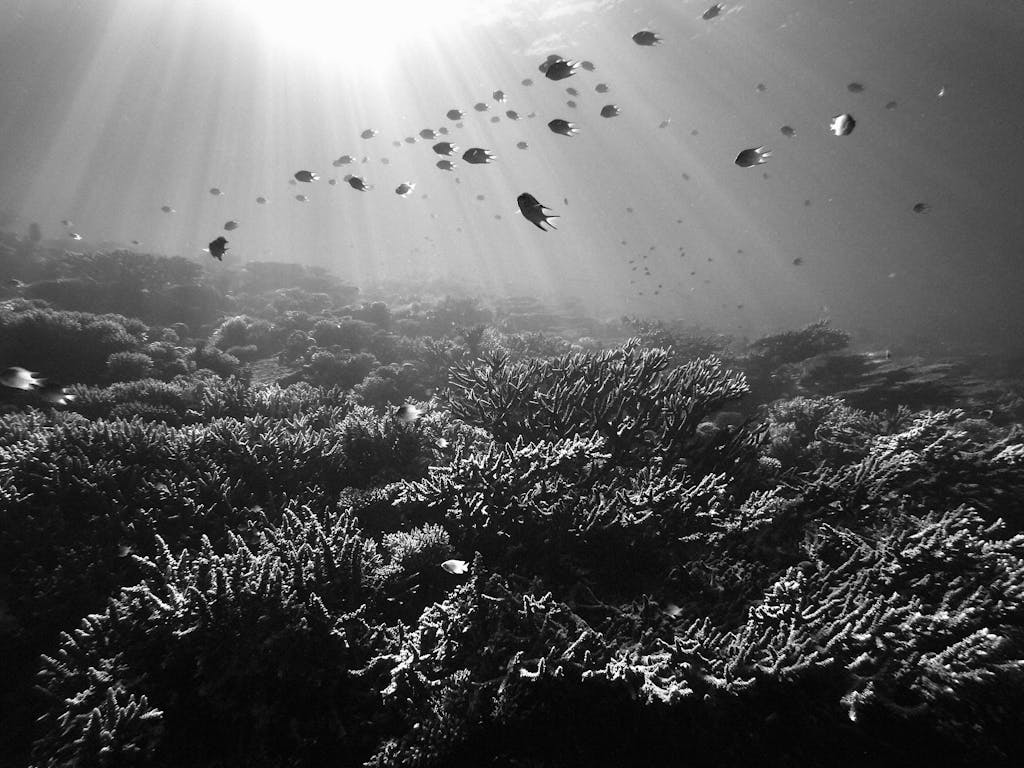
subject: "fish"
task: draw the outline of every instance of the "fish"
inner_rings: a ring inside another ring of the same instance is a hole
[[[600,83],[595,86],[595,91],[598,93],[607,93],[610,89],[608,85],[604,83]]]
[[[432,149],[436,154],[451,156],[455,154],[458,150],[457,146],[449,142],[440,142],[433,145]]]
[[[564,79],[574,75],[580,64],[559,58],[554,60],[549,61],[543,71],[545,75],[548,79],[556,81]]]
[[[414,405],[410,404],[403,404],[396,409],[395,418],[406,423],[411,423],[417,420],[422,415],[422,411]]]
[[[78,233],[74,232],[70,233],[69,234],[70,239],[78,241],[82,240],[82,236]]]
[[[802,257],[797,257],[792,260],[792,264],[798,266],[802,265],[804,261]]]
[[[585,60],[580,62],[580,67],[587,71],[593,72],[596,68],[592,61]]]
[[[943,98],[946,94],[946,86],[942,85],[937,92],[937,98]]]
[[[223,228],[228,231],[231,231],[237,229],[239,225],[237,221],[233,220],[230,220],[225,223]]]
[[[708,21],[717,17],[721,14],[725,7],[721,4],[715,4],[708,8],[702,15],[702,19]]]
[[[741,167],[746,168],[765,163],[767,158],[771,156],[771,151],[762,146],[754,148],[746,149],[739,152],[735,159],[735,164]]]
[[[756,86],[756,90],[759,92],[763,93],[767,90],[767,86],[763,83],[758,83]]]
[[[521,81],[521,85],[528,87],[532,86],[535,82],[530,78],[526,78]]]
[[[458,109],[451,109],[446,113],[447,119],[454,121],[462,120],[465,116],[464,112]]]
[[[780,133],[785,136],[790,138],[794,137],[796,133],[795,129],[788,125],[783,125],[780,129]]]
[[[506,102],[506,97],[505,93],[501,90],[495,90],[492,94],[492,98],[497,102]]]
[[[176,212],[174,208],[168,205],[161,206],[161,211],[167,214],[172,214]]]
[[[66,405],[75,400],[77,396],[67,391],[63,385],[53,383],[49,383],[40,387],[38,393],[41,398],[46,402],[53,405]]]
[[[425,140],[432,140],[437,138],[437,133],[433,129],[425,128],[420,131],[419,134],[420,137]]]
[[[442,563],[441,567],[450,574],[459,575],[467,573],[469,569],[469,565],[466,561],[455,559],[449,559]]]
[[[859,93],[864,92],[865,88],[862,83],[857,82],[850,82],[847,86],[847,90],[852,93]]]
[[[500,122],[500,117],[496,115],[495,115],[490,118],[490,121],[492,124]]]
[[[544,223],[554,229],[558,228],[549,220],[560,217],[552,214],[545,214],[544,210],[552,210],[541,203],[529,193],[522,193],[517,198],[518,205],[523,216],[537,227],[543,231],[548,231],[543,227]]]
[[[620,108],[614,104],[607,104],[600,111],[600,115],[605,118],[609,118],[619,116],[621,112]]]
[[[894,100],[885,103],[885,109],[890,110],[896,109],[898,106],[898,102]]]
[[[474,106],[474,110],[480,112],[484,112],[489,110],[489,105],[483,102],[477,102]]]
[[[914,204],[912,209],[914,213],[921,214],[926,213],[930,210],[930,206],[928,204],[921,202]]]
[[[441,160],[436,162],[436,166],[440,169],[446,171],[453,171],[456,167],[452,161],[448,160]]]
[[[268,199],[262,196],[260,196],[256,198],[256,203],[262,205],[266,204]]]
[[[529,145],[526,141],[519,141],[516,145],[518,149],[524,150],[528,149]]]
[[[411,145],[416,143],[420,140],[418,138],[413,136],[409,136],[404,139],[404,142]]]
[[[354,162],[354,158],[350,155],[344,154],[337,159],[332,163],[334,167],[340,167],[344,165],[350,164]]]
[[[410,182],[404,182],[395,187],[395,193],[402,197],[408,197],[413,191],[416,185]]]
[[[220,196],[223,194],[221,190],[217,187],[213,187],[209,189],[209,193],[214,196]]]
[[[660,44],[664,40],[656,33],[649,30],[643,30],[636,33],[632,36],[633,41],[638,45],[645,46],[651,46]]]
[[[375,137],[380,132],[377,130],[368,128],[361,132],[360,136],[364,139],[369,139]]]
[[[300,170],[294,174],[295,179],[300,182],[309,183],[319,180],[320,176],[313,172],[306,170]]]
[[[36,378],[38,373],[29,371],[19,366],[12,366],[0,372],[0,385],[10,388],[28,391],[34,387],[42,387],[45,381],[45,378]]]
[[[514,110],[509,110],[505,112],[507,119],[514,120],[520,120],[520,115]]]
[[[493,153],[486,149],[474,147],[467,150],[462,156],[463,160],[471,164],[488,164],[494,161],[496,157]]]
[[[443,135],[447,135],[449,134],[449,130],[446,126],[442,126],[437,129],[437,133]]]
[[[666,118],[658,125],[659,129],[664,129],[668,127],[671,123],[671,118]]]
[[[579,93],[577,89],[573,87],[568,87],[565,89],[567,94],[574,97],[578,97]]]
[[[296,194],[295,199],[300,202],[308,202],[309,198],[304,194]]]
[[[337,184],[337,180],[336,178],[332,178],[328,180],[328,185],[332,186],[336,186]]]
[[[552,132],[571,137],[578,131],[578,128],[572,123],[563,119],[554,119],[548,122],[548,127]]]
[[[209,243],[208,247],[211,257],[223,262],[223,256],[228,249],[228,241],[222,236],[220,236]]]
[[[344,179],[353,189],[364,192],[373,189],[373,186],[366,183],[364,179],[360,177],[352,175],[346,175]]]
[[[573,100],[568,100],[566,103],[567,106],[571,108],[575,108],[577,107],[577,103]]]
[[[852,115],[848,113],[842,113],[833,117],[829,126],[832,133],[836,136],[845,136],[850,134],[854,129],[856,122]]]

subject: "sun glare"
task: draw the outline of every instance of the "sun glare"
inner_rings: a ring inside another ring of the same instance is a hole
[[[485,3],[477,0],[305,0],[230,0],[239,12],[254,20],[267,38],[275,44],[301,48],[331,59],[355,62],[373,63],[375,57],[391,54],[397,47],[423,40],[441,38],[461,27],[481,20],[504,3],[492,0]]]

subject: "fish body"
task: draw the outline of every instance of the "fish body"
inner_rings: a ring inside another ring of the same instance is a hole
[[[449,142],[440,142],[433,145],[432,149],[436,154],[450,156],[454,155],[458,150],[457,146]]]
[[[506,97],[505,93],[501,90],[495,90],[492,95],[492,97],[495,101],[500,103],[506,101]]]
[[[763,146],[747,149],[740,151],[735,159],[735,164],[741,167],[746,168],[765,163],[767,159],[772,153]]]
[[[369,139],[374,137],[378,135],[379,131],[375,129],[366,129],[360,133],[362,139]]]
[[[714,4],[705,11],[702,15],[702,19],[708,21],[717,17],[721,14],[725,7],[721,4]]]
[[[403,182],[396,187],[395,192],[398,195],[402,197],[408,197],[412,193],[415,188],[415,183],[407,182]]]
[[[46,379],[36,378],[39,374],[27,370],[18,366],[13,366],[0,372],[0,385],[10,388],[28,391],[34,387],[41,387]]]
[[[608,104],[601,108],[600,115],[605,118],[610,118],[618,116],[622,113],[620,109],[616,104]]]
[[[372,189],[372,185],[367,184],[363,178],[352,175],[347,175],[344,179],[352,188],[358,191],[368,191]]]
[[[435,130],[427,128],[429,129],[422,129],[419,133],[420,137],[425,140],[432,140],[436,138],[437,134]]]
[[[422,411],[414,405],[408,404],[403,404],[396,409],[395,416],[397,419],[406,423],[411,423],[417,420],[422,415]]]
[[[469,569],[469,565],[466,561],[455,559],[449,559],[442,563],[441,567],[450,574],[459,575],[467,573]]]
[[[564,79],[574,75],[580,64],[573,62],[561,58],[557,58],[548,62],[544,70],[545,76],[549,79],[556,81]]]
[[[487,164],[492,162],[497,158],[494,154],[488,150],[474,147],[467,150],[462,156],[463,160],[471,164]]]
[[[456,121],[461,120],[465,117],[465,113],[460,110],[456,109],[451,109],[445,114],[449,120]]]
[[[223,256],[228,249],[228,242],[226,238],[222,236],[220,236],[209,243],[208,246],[211,257],[216,259],[219,261],[223,261]]]
[[[829,126],[832,133],[836,136],[845,136],[850,134],[854,129],[856,122],[853,116],[848,113],[842,113],[833,117]]]
[[[547,214],[543,211],[551,209],[541,203],[529,193],[523,193],[518,196],[517,201],[518,205],[523,216],[537,227],[543,231],[547,231],[543,225],[549,226],[553,229],[558,229],[550,220],[554,218],[559,218],[557,215]]]
[[[174,208],[168,205],[161,206],[161,211],[167,214],[171,214],[176,212]]]
[[[238,228],[239,225],[237,221],[230,220],[225,223],[223,228],[228,231],[232,231]]]
[[[319,175],[313,172],[306,170],[300,170],[294,174],[295,179],[300,182],[309,183],[319,180]]]
[[[563,119],[554,119],[548,122],[549,129],[555,133],[571,137],[578,131],[578,128],[572,123]]]
[[[344,165],[353,163],[355,159],[351,156],[346,154],[341,156],[336,160],[332,163],[334,167],[340,167]]]
[[[645,46],[652,46],[660,44],[662,42],[662,38],[655,32],[648,30],[643,30],[636,33],[632,36],[633,41],[638,45]]]

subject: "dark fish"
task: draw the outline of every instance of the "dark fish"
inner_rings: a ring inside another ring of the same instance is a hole
[[[622,113],[618,105],[610,104],[601,108],[600,115],[605,118],[609,118],[618,116]]]
[[[267,199],[262,196],[260,196],[256,198],[256,203],[262,205],[267,203]]]
[[[454,154],[458,151],[458,147],[449,142],[440,142],[432,146],[433,151],[438,154],[450,156]]]
[[[403,182],[396,187],[395,192],[398,195],[402,197],[408,197],[413,191],[415,187],[415,183],[407,182]]]
[[[500,117],[496,115],[495,115],[490,118],[490,122],[493,123],[491,124],[500,122]]]
[[[344,165],[353,163],[355,159],[351,156],[346,154],[341,156],[333,162],[333,167],[340,167]]]
[[[367,184],[363,178],[352,175],[347,175],[344,179],[353,189],[360,191],[368,191],[372,189],[372,185]]]
[[[441,160],[436,162],[436,166],[440,169],[446,171],[454,171],[455,167],[456,167],[452,161],[448,160]]]
[[[418,142],[418,138],[417,137],[409,136],[404,139],[405,143],[410,144],[414,144]]]
[[[847,113],[843,113],[833,117],[829,127],[832,133],[836,136],[845,136],[850,134],[854,129],[856,122],[852,115]]]
[[[578,131],[578,128],[572,123],[563,119],[554,119],[548,122],[548,126],[551,131],[559,134],[571,137]]]
[[[79,233],[73,232],[68,235],[71,239],[78,241],[82,240],[82,236]]]
[[[566,105],[570,108],[575,108],[577,107],[577,103],[573,100],[567,100]]]
[[[655,32],[647,30],[643,30],[634,34],[632,38],[635,43],[642,46],[651,46],[659,44],[662,42],[662,38]]]
[[[564,79],[574,75],[580,64],[568,61],[564,59],[558,58],[547,65],[544,72],[545,76],[549,79],[556,81]]]
[[[747,149],[740,152],[735,159],[735,164],[741,167],[746,168],[765,163],[767,158],[771,156],[771,150],[766,150],[764,146]]]
[[[558,215],[546,214],[543,211],[551,209],[543,205],[534,197],[528,193],[523,193],[518,196],[517,201],[522,215],[529,221],[543,231],[548,231],[543,227],[544,223],[553,229],[557,229],[550,219],[558,218]]]
[[[360,134],[362,139],[369,139],[374,137],[378,135],[379,131],[375,129],[366,129]]]
[[[209,193],[214,196],[218,196],[222,195],[222,191],[218,188],[214,187],[209,189]]]
[[[0,374],[0,385],[10,388],[28,391],[34,387],[41,387],[46,379],[37,379],[38,374],[17,366],[5,369]]]
[[[896,109],[898,106],[898,102],[894,101],[890,101],[885,104],[885,109],[890,110]]]
[[[208,247],[211,257],[216,259],[219,261],[223,261],[223,256],[228,249],[228,241],[222,236],[220,236],[209,243]]]
[[[930,206],[928,204],[919,202],[914,205],[912,209],[914,213],[921,214],[926,213],[930,210]]]
[[[474,109],[479,112],[484,112],[489,110],[489,105],[483,102],[479,102],[474,105]]]
[[[328,184],[331,186],[336,186],[337,184],[337,180],[336,178],[332,178],[328,180]]]
[[[518,149],[524,150],[528,149],[529,144],[525,141],[519,141],[516,145]]]
[[[723,4],[714,4],[702,14],[702,20],[710,20],[720,15],[724,9]]]
[[[664,129],[668,127],[671,123],[671,118],[666,118],[666,119],[662,121],[659,125],[659,129]]]
[[[295,179],[300,182],[309,183],[319,180],[319,175],[313,172],[306,170],[300,170],[294,174]]]
[[[794,137],[796,133],[795,129],[788,125],[785,125],[780,128],[780,132],[785,136],[790,138]]]
[[[237,229],[239,225],[237,221],[233,220],[230,220],[225,223],[223,228],[228,231],[231,231]]]
[[[496,156],[488,150],[481,148],[469,148],[462,156],[463,160],[471,164],[487,164],[496,159]]]
[[[449,130],[446,126],[441,126],[437,131],[439,134],[443,135],[447,135],[449,134]]]
[[[492,98],[497,102],[506,102],[506,96],[502,90],[497,90],[492,93]]]
[[[451,109],[445,114],[449,120],[456,121],[463,119],[465,117],[465,113],[460,110],[456,109]]]
[[[420,137],[425,140],[434,140],[437,136],[436,132],[432,129],[422,129],[419,133]]]
[[[797,266],[802,265],[804,261],[802,257],[797,257],[793,259],[792,264]]]
[[[171,214],[176,212],[174,208],[168,205],[163,205],[165,206],[161,206],[161,211],[165,213],[166,214]]]
[[[526,78],[521,81],[521,85],[528,87],[533,85],[534,84],[532,79],[530,78]]]
[[[567,87],[565,90],[568,95],[575,97],[579,97],[579,92],[573,87]]]
[[[595,86],[595,91],[598,93],[607,93],[610,89],[608,85],[604,83],[600,83]]]
[[[847,90],[852,93],[859,93],[864,92],[865,88],[862,83],[857,82],[852,82],[847,85]]]
[[[594,64],[588,60],[580,61],[580,67],[585,70],[593,72],[596,68]]]
[[[295,194],[295,199],[300,202],[308,202],[309,198],[304,194],[297,194],[296,196]]]
[[[514,110],[507,110],[506,113],[506,117],[511,120],[520,120],[520,115]]]

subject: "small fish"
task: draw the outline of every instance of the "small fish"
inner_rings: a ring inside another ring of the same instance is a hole
[[[622,113],[620,109],[616,104],[607,104],[600,111],[600,115],[605,118],[610,118],[618,116]]]
[[[328,185],[332,186],[336,186],[337,184],[337,180],[336,178],[332,178],[328,180]]]
[[[458,150],[457,146],[449,142],[440,142],[433,145],[432,149],[436,154],[450,156],[454,155]]]
[[[416,143],[420,140],[418,138],[413,136],[409,136],[404,139],[404,142],[411,145]]]
[[[565,89],[567,94],[574,97],[578,97],[579,93],[576,88],[572,87],[568,87]]]
[[[465,113],[458,109],[451,109],[445,114],[449,120],[456,121],[464,119]]]
[[[516,121],[520,119],[520,115],[514,110],[509,110],[505,112],[508,119]]]
[[[375,129],[370,129],[368,128],[361,132],[360,136],[364,139],[369,139],[374,137],[378,135],[379,131]]]
[[[492,98],[497,102],[501,103],[506,101],[506,97],[505,93],[501,90],[495,90],[492,94]]]
[[[521,81],[521,85],[525,86],[526,87],[532,86],[535,82],[530,78],[526,78]]]
[[[574,135],[579,129],[572,123],[563,119],[554,119],[548,122],[548,126],[551,131],[558,134],[570,137]]]
[[[602,94],[607,93],[610,89],[608,85],[604,83],[600,83],[595,86],[595,91]]]
[[[580,64],[559,58],[554,60],[549,61],[543,71],[545,75],[548,79],[556,81],[564,79],[574,75]]]
[[[854,129],[856,122],[852,115],[848,113],[842,113],[833,117],[830,123],[830,130],[836,136],[845,136],[850,134]]]
[[[543,231],[547,231],[543,225],[546,224],[553,229],[558,229],[550,220],[559,216],[551,214],[545,214],[543,210],[552,210],[542,204],[534,197],[528,193],[523,193],[518,196],[517,201],[518,205],[523,216],[529,221]]]
[[[396,409],[395,416],[397,419],[406,423],[411,423],[417,420],[422,415],[422,411],[414,405],[408,404],[403,404]]]
[[[448,160],[441,160],[436,162],[436,166],[440,169],[446,171],[453,171],[456,167],[452,161]]]
[[[471,164],[488,164],[494,161],[496,157],[493,153],[486,149],[473,147],[467,150],[462,156],[463,160]]]
[[[792,264],[798,266],[803,265],[804,261],[802,257],[797,257],[793,259]]]
[[[412,193],[415,188],[415,183],[408,182],[404,182],[395,187],[395,193],[402,197],[408,197]]]
[[[294,174],[295,179],[300,182],[309,183],[319,180],[320,176],[313,172],[306,170],[300,170]]]
[[[438,133],[442,135],[447,135],[449,134],[449,130],[446,126],[442,126],[437,129]]]
[[[702,13],[702,19],[709,21],[719,16],[725,8],[722,4],[715,4]]]
[[[524,150],[528,149],[529,145],[526,141],[519,141],[516,145],[518,149]]]
[[[496,115],[495,115],[490,118],[490,122],[493,124],[499,123],[500,121],[500,117]]]
[[[295,199],[300,202],[308,202],[309,198],[304,194],[296,194]]]
[[[574,109],[577,107],[577,103],[573,100],[568,100],[566,103],[567,106]]]
[[[942,85],[937,92],[937,98],[943,98],[946,94],[946,86]]]
[[[209,193],[214,196],[220,196],[223,194],[221,190],[222,189],[216,188],[218,187],[214,187],[209,189]]]
[[[850,82],[847,86],[847,90],[852,93],[862,93],[865,89],[864,85],[858,82]]]
[[[67,391],[64,386],[54,383],[42,385],[38,392],[39,396],[46,402],[53,405],[59,405],[64,406],[75,400],[77,396]]]
[[[929,205],[923,202],[919,202],[914,205],[912,209],[914,213],[921,214],[927,213],[930,209]]]
[[[335,167],[340,167],[344,165],[350,164],[354,162],[354,158],[350,155],[344,154],[331,164]]]
[[[230,220],[225,223],[223,228],[228,231],[231,231],[237,229],[239,225],[237,221],[233,220]]]
[[[668,603],[662,612],[672,618],[676,618],[680,616],[684,611],[678,606],[672,603]]]
[[[27,370],[21,367],[16,366],[5,369],[0,373],[0,385],[10,388],[28,391],[34,387],[42,387],[46,379],[39,378],[35,378],[39,374]]]
[[[223,262],[223,256],[228,249],[228,241],[222,236],[220,236],[209,243],[208,246],[211,257],[216,259],[219,261]]]
[[[767,86],[763,83],[758,83],[756,86],[756,90],[761,93],[766,92],[767,88]]]
[[[467,573],[469,569],[469,565],[466,561],[455,559],[449,559],[442,563],[441,567],[450,574],[459,575]]]
[[[671,118],[666,118],[658,125],[659,129],[664,129],[668,127],[671,123]]]
[[[735,164],[741,167],[746,168],[765,163],[767,159],[772,153],[763,146],[742,150],[735,159]]]
[[[432,140],[437,138],[437,134],[435,130],[427,128],[422,130],[418,133],[420,137],[425,140]]]
[[[655,32],[647,30],[643,30],[636,33],[632,36],[633,41],[638,45],[645,46],[651,46],[660,44],[662,42],[662,38]]]
[[[780,133],[785,136],[791,138],[795,136],[796,132],[794,128],[788,125],[785,125],[780,128]]]
[[[263,197],[264,196],[260,196],[256,198],[256,203],[261,205],[265,205],[267,202],[267,198]]]
[[[392,143],[393,147],[400,148],[401,146],[401,141],[399,140],[393,140]]]
[[[438,438],[435,442],[436,446],[441,449],[445,449],[449,447],[449,441],[444,438]]]
[[[489,110],[489,105],[483,102],[477,102],[474,106],[474,110],[480,112],[484,112]]]
[[[593,72],[596,68],[594,64],[588,60],[580,61],[580,67],[587,71]]]
[[[894,100],[885,103],[885,109],[890,110],[895,110],[898,106],[898,102]]]
[[[70,233],[69,234],[70,239],[78,241],[82,240],[82,236],[78,233],[74,232]]]
[[[352,175],[347,175],[343,178],[352,188],[358,191],[368,191],[372,189],[372,185],[367,184],[363,178]]]
[[[174,208],[168,205],[161,206],[161,211],[167,214],[172,214],[176,212]]]

